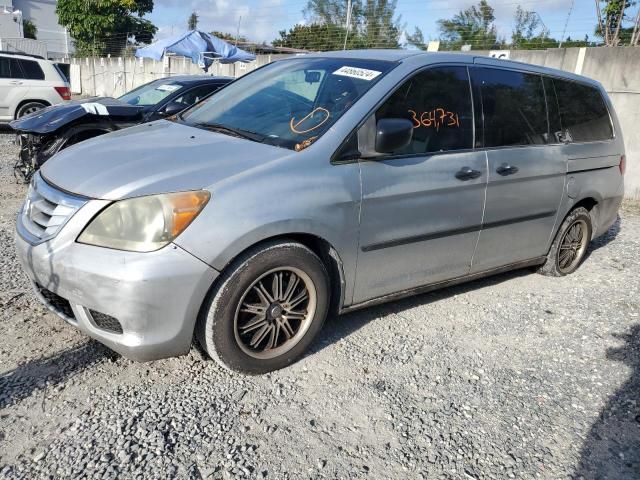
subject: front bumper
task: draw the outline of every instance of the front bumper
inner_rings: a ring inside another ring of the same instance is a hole
[[[176,245],[171,244],[155,252],[145,253],[127,252],[81,244],[74,242],[82,229],[107,202],[95,200],[88,202],[74,214],[54,238],[36,245],[27,242],[20,234],[16,234],[16,248],[24,269],[34,285],[37,296],[53,311],[69,323],[126,357],[134,360],[145,361],[185,354],[190,350],[197,315],[208,290],[219,272]],[[121,327],[105,329],[104,322],[97,321],[100,314],[114,318]],[[69,315],[69,310],[60,306],[60,302],[68,301],[73,315]]]

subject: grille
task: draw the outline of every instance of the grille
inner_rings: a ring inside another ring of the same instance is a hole
[[[69,301],[40,285],[36,284],[37,289],[44,298],[47,304],[52,308],[58,313],[71,319],[75,318],[74,314]]]
[[[85,199],[62,192],[48,185],[39,174],[35,174],[31,184],[22,210],[20,222],[21,232],[33,243],[39,243],[53,237],[68,220],[86,201]]]
[[[96,326],[104,330],[119,334],[123,333],[122,327],[119,321],[115,318],[106,314],[92,310],[89,310],[90,313]]]

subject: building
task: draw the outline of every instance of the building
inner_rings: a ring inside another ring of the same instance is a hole
[[[47,56],[51,58],[61,58],[68,57],[72,50],[71,40],[65,28],[59,25],[56,10],[56,0],[0,0],[0,39],[4,43],[17,43],[10,40],[23,38],[22,21],[16,18],[20,16],[23,20],[30,20],[37,28],[37,40],[46,44]]]

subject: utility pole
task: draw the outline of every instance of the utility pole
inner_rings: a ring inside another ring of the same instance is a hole
[[[239,37],[240,26],[241,22],[242,16],[239,16],[238,24],[237,27],[237,31],[235,41],[235,46],[237,46]]]
[[[574,7],[575,0],[571,0],[571,2],[567,17],[565,23],[560,41],[558,48],[562,48],[562,45],[564,41],[566,32],[568,25],[568,23]]]
[[[346,50],[347,42],[350,28],[351,20],[351,16],[352,4],[351,0],[348,0],[347,7],[346,28],[343,50]]]

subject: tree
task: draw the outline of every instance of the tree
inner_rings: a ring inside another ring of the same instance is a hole
[[[618,46],[621,41],[621,32],[623,28],[623,23],[625,19],[625,11],[636,3],[630,0],[595,0],[598,23],[595,33],[603,38],[605,46]],[[633,35],[629,35],[629,41],[633,40]]]
[[[119,55],[131,40],[137,43],[149,43],[158,29],[151,22],[141,17],[153,10],[153,0],[58,0],[56,10],[60,24],[68,29],[70,34],[75,40],[76,53],[80,55]]]
[[[234,43],[236,40],[236,36],[235,34],[227,33],[219,31],[213,31],[209,33],[216,37],[231,43]],[[247,41],[246,37],[242,36],[238,36],[237,39],[240,42],[245,42]]]
[[[533,38],[536,30],[540,24],[540,20],[537,14],[532,11],[526,11],[518,4],[514,18],[515,24],[511,38],[512,46],[516,48],[520,46],[527,41]]]
[[[35,24],[30,20],[23,19],[23,34],[24,38],[35,39],[37,39],[37,32],[38,30]]]
[[[424,34],[420,28],[416,26],[412,35],[407,35],[406,37],[408,43],[417,47],[423,50],[427,48],[424,38]]]
[[[396,4],[397,0],[352,0],[348,34],[347,33],[348,0],[309,0],[303,12],[308,25],[299,25],[284,33],[288,41],[301,41],[305,35],[315,32],[321,34],[322,41],[316,40],[314,50],[332,50],[344,48],[345,35],[347,37],[347,48],[397,48],[400,35],[402,30],[401,19],[395,16]],[[337,35],[330,39],[326,35]],[[280,42],[285,37],[281,35]],[[305,48],[299,46],[295,48]]]
[[[364,15],[361,21],[363,27],[360,33],[364,36],[366,48],[398,48],[398,41],[402,28],[400,24],[401,18],[394,18],[397,0],[366,0]]]
[[[494,9],[489,5],[487,0],[480,0],[477,6],[472,6],[464,10],[462,10],[451,19],[442,19],[438,20],[442,46],[446,49],[458,49],[464,45],[468,44],[477,49],[490,49],[498,46],[497,31],[494,21],[495,21]]]
[[[196,12],[197,11],[193,11],[189,17],[188,20],[188,30],[196,30],[197,28],[198,21],[199,17]]]
[[[279,32],[280,37],[271,43],[275,46],[302,49],[315,51],[340,50],[344,47],[344,41],[346,33],[346,27],[328,23],[314,23],[309,25],[296,25],[288,31],[284,30]],[[347,48],[363,48],[361,36],[356,35],[349,35],[347,42]]]

